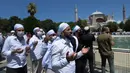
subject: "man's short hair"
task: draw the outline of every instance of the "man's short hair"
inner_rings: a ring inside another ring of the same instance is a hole
[[[102,32],[106,31],[110,28],[107,27],[102,27]]]

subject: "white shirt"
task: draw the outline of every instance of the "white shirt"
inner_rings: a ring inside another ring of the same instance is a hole
[[[48,48],[42,60],[42,67],[52,69],[52,65],[51,60],[52,59],[51,56],[52,51],[51,48],[52,50],[51,46],[52,48],[52,43],[55,41],[59,40],[59,37],[56,37],[53,41],[49,42],[48,43],[48,47],[47,45]]]
[[[62,39],[58,39],[60,40],[54,42],[52,45],[52,70],[56,71],[54,72],[57,73],[75,73],[75,61],[70,61],[69,64],[66,58],[66,54],[68,51],[70,55],[71,54],[73,53],[73,47],[70,41],[66,39],[60,38]],[[83,54],[81,52],[81,51],[77,53],[78,58],[80,55],[80,58]]]
[[[8,38],[6,39],[4,44],[3,47],[2,51],[3,55],[5,55],[7,58],[7,67],[12,68],[19,68],[25,66],[27,64],[25,52],[26,52],[25,47],[27,46],[24,38],[20,41],[18,40],[16,36],[8,36],[10,37],[6,37]],[[19,48],[23,49],[23,51],[24,52],[20,53],[11,54],[12,50],[16,49]]]
[[[4,42],[4,39],[2,35],[0,35],[0,48]]]
[[[31,44],[35,42],[35,41],[39,41],[38,42],[35,48],[34,47],[32,44],[31,49],[31,56],[32,60],[38,60],[42,58],[45,53],[47,49],[47,44],[43,42],[42,43],[43,39],[37,39],[39,38],[34,35],[33,36],[33,37],[29,40],[29,44]]]

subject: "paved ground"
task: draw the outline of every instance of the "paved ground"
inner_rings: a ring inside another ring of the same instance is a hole
[[[115,73],[130,73],[130,68],[128,67],[121,66],[115,65]],[[0,73],[5,73],[6,67],[6,60],[2,61],[0,61]],[[95,73],[101,73],[101,65],[100,67],[101,63],[97,60],[96,61]],[[31,73],[31,62],[29,57],[27,58],[28,64],[28,73]],[[111,73],[109,71],[109,67],[107,63],[106,69],[106,73]],[[86,67],[86,71],[87,71],[87,65]],[[97,55],[96,54],[96,56],[97,56]],[[87,73],[88,72],[86,72],[86,73]]]
[[[117,66],[115,66],[115,73],[130,73],[130,69],[128,68]],[[2,61],[4,62],[0,62],[0,73],[5,73],[6,68],[5,65],[6,65],[6,61]],[[101,69],[100,64],[101,66],[100,62],[96,62],[95,73],[101,73]],[[109,73],[109,69],[108,64],[106,68],[106,73]],[[30,69],[31,71],[31,69],[30,65],[29,67],[28,65],[28,73],[31,73]],[[86,69],[87,71],[87,68]],[[87,73],[87,72],[86,71],[86,73]]]

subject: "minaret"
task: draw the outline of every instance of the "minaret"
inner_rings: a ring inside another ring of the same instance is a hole
[[[110,19],[114,20],[114,13],[112,11],[112,18]]]
[[[78,20],[78,12],[77,5],[75,5],[75,22],[79,21]]]
[[[125,15],[126,12],[124,4],[123,5],[123,21],[127,20],[126,19],[126,13]]]

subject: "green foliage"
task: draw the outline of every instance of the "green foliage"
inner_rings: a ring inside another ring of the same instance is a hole
[[[33,33],[33,29],[36,27],[39,27],[40,25],[39,19],[38,21],[35,17],[30,16],[28,17],[23,19],[23,24],[26,32],[28,32]]]
[[[126,31],[130,31],[130,19],[128,19],[125,24],[124,29]]]
[[[109,22],[109,24],[108,22],[106,26],[110,28],[110,32],[116,32],[118,28],[118,26],[116,22]]]
[[[82,20],[80,18],[78,22],[76,22],[76,25],[78,25],[82,28],[85,28],[83,27],[88,26],[87,21],[88,20]]]
[[[74,28],[75,24],[74,22],[68,22],[68,23],[72,29]]]
[[[22,21],[19,17],[15,16],[11,16],[9,19],[9,20],[11,27],[12,31],[13,30],[13,26],[17,23],[21,23],[22,25]]]
[[[9,32],[11,30],[11,26],[8,20],[9,19],[4,19],[0,18],[0,31],[5,32]]]
[[[56,32],[57,30],[56,26],[57,28],[55,21],[54,23],[51,19],[47,19],[43,21],[41,21],[41,23],[40,27],[44,29],[45,32],[49,31],[51,29],[55,30]]]
[[[122,22],[119,24],[119,28],[124,29],[125,24]]]
[[[30,13],[30,16],[35,16],[33,15],[37,12],[36,7],[37,6],[33,3],[29,3],[28,7],[27,5],[28,13]]]

